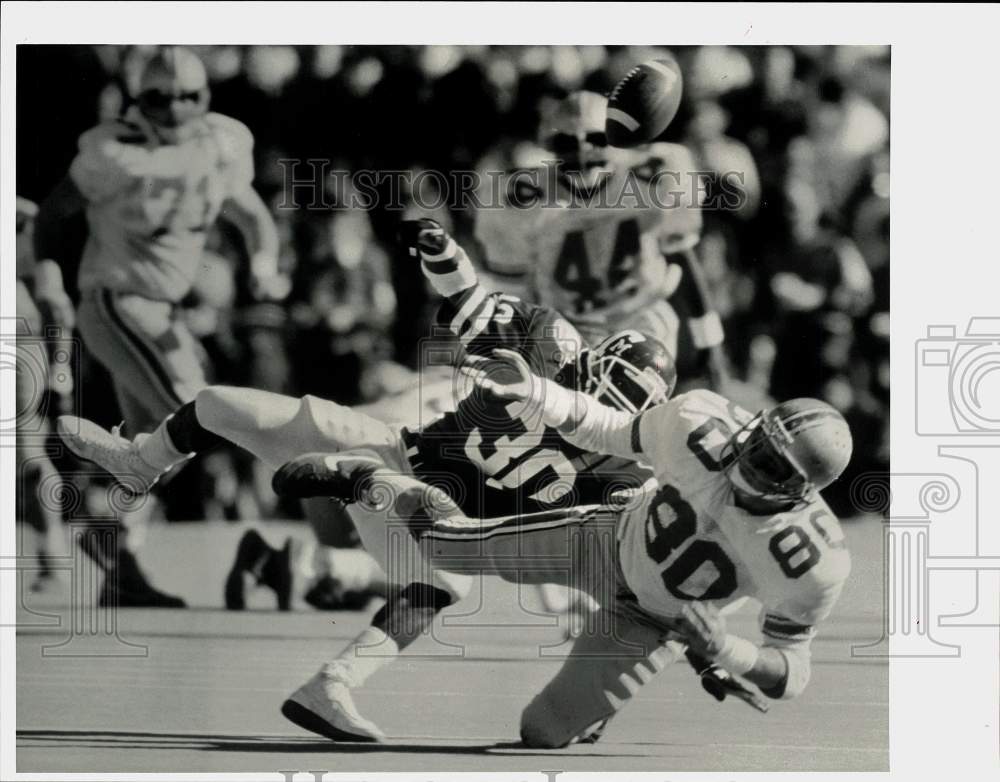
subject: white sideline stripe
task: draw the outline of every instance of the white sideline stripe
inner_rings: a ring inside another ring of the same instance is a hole
[[[628,114],[616,108],[607,108],[607,118],[613,120],[626,127],[630,132],[635,130],[641,125],[638,121]]]
[[[676,81],[677,77],[675,72],[665,65],[656,61],[649,61],[645,63],[645,65],[663,75],[667,81],[666,88],[671,89]]]

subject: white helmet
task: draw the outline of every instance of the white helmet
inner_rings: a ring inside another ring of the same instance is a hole
[[[766,500],[801,502],[812,493],[826,487],[839,477],[850,461],[853,446],[850,430],[842,415],[827,403],[812,398],[797,398],[762,411],[736,433],[725,447],[728,453],[724,460],[738,486]]]

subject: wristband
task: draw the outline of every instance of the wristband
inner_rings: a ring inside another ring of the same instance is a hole
[[[714,661],[729,672],[738,675],[744,675],[753,668],[759,658],[759,648],[750,641],[735,635],[727,634],[722,650],[715,656]]]

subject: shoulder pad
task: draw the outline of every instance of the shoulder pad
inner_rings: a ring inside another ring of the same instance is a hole
[[[238,120],[215,112],[210,112],[203,117],[207,125],[218,141],[224,153],[229,157],[236,157],[250,153],[253,147],[254,141],[252,133],[246,125]]]
[[[126,144],[142,144],[149,140],[145,131],[141,126],[123,119],[116,119],[103,122],[80,135],[78,142],[78,150],[83,151],[99,149],[102,144],[109,142],[114,142]]]

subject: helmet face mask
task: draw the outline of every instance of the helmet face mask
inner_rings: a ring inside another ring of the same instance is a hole
[[[598,94],[584,91],[571,94],[560,102],[554,109],[552,115],[543,125],[539,139],[546,150],[561,160],[563,177],[576,188],[590,190],[605,181],[611,174],[610,148],[605,130],[606,99]]]
[[[634,365],[615,356],[599,357],[595,366],[591,366],[590,383],[586,391],[604,404],[635,414],[667,400],[670,390],[663,379],[649,367],[640,370]]]
[[[190,134],[195,122],[207,113],[210,99],[206,70],[197,55],[185,47],[169,46],[164,48],[146,63],[140,78],[136,103],[140,112],[153,126],[163,142],[176,143]]]
[[[202,116],[207,112],[209,101],[209,92],[207,86],[198,90],[186,91],[169,91],[157,88],[146,89],[136,98],[142,114],[153,124],[160,128],[177,129]]]
[[[732,455],[728,468],[737,488],[761,499],[779,502],[803,502],[813,491],[813,487],[806,476],[795,464],[782,444],[788,444],[789,436],[782,426],[764,411],[757,415],[732,437],[725,449]]]
[[[583,366],[581,390],[597,399],[604,404],[625,412],[635,414],[667,400],[672,392],[676,381],[676,371],[672,359],[666,349],[659,341],[635,331],[626,331],[611,336],[581,355]]]
[[[817,493],[838,478],[850,461],[852,449],[851,432],[842,416],[828,404],[815,399],[795,399],[760,412],[730,438],[723,450],[722,461],[732,484],[738,492],[766,502],[790,503],[794,506],[810,502]]]

